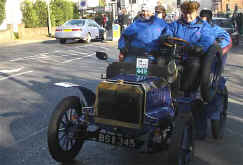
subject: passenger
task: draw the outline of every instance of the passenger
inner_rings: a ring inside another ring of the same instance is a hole
[[[166,11],[164,7],[161,5],[159,5],[155,7],[155,16],[157,16],[157,17],[162,19],[165,20],[166,15]]]
[[[218,82],[218,86],[217,93],[214,99],[210,102],[204,106],[204,114],[202,114],[202,124],[205,129],[204,130],[203,136],[200,138],[204,138],[206,137],[207,127],[207,119],[211,120],[211,128],[214,135],[212,136],[216,139],[218,139],[222,138],[225,125],[226,113],[225,100],[228,96],[227,95],[227,90],[225,85],[226,81],[223,77],[220,77],[219,81]],[[213,28],[216,35],[216,39],[218,43],[222,49],[222,53],[223,57],[222,56],[223,65],[225,65],[227,57],[227,53],[232,46],[232,43],[231,38],[228,32],[227,32],[222,28],[218,26],[212,22],[212,11],[210,10],[201,10],[200,15],[201,18],[211,24]],[[218,131],[217,136],[215,132],[215,131]]]
[[[206,21],[210,24],[212,25],[214,31],[216,36],[216,41],[217,39],[218,43],[222,49],[223,53],[223,64],[227,63],[226,62],[227,57],[227,53],[232,46],[232,43],[231,38],[229,33],[227,32],[222,28],[212,22],[212,15],[213,15],[211,10],[210,10],[205,9],[200,11],[200,16],[202,20]]]
[[[141,17],[140,17],[133,23],[125,29],[120,38],[118,43],[118,47],[120,50],[119,60],[121,61],[128,62],[135,62],[137,56],[144,56],[147,52],[148,54],[152,53],[153,54],[159,51],[160,41],[160,37],[161,33],[165,30],[168,25],[167,24],[164,20],[159,19],[159,18],[152,15],[153,9],[149,6],[146,4],[144,5],[143,5],[141,10],[142,12]]]

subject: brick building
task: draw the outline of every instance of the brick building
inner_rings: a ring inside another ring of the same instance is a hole
[[[243,11],[243,0],[212,0],[213,4],[213,9],[216,13],[221,12],[226,13],[227,11],[232,13],[233,11],[234,13],[235,8],[238,8],[239,11]]]

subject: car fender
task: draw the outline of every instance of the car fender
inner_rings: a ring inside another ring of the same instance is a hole
[[[80,85],[67,82],[61,82],[53,84],[56,86],[60,86],[66,88],[78,88],[80,91],[82,96],[83,96],[86,106],[93,106],[95,102],[96,94],[91,90],[87,88]]]

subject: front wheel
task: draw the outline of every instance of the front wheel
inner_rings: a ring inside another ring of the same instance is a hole
[[[80,102],[79,98],[75,96],[71,96],[63,99],[57,106],[55,110],[52,115],[48,128],[48,145],[49,151],[51,155],[56,161],[61,162],[65,162],[73,160],[75,157],[79,152],[82,147],[84,140],[85,128],[81,128],[77,123],[77,119],[81,114],[81,108],[83,104],[81,103]]]
[[[221,56],[222,52],[218,46],[213,47],[209,48],[209,52],[202,58],[201,69],[202,67],[201,74],[200,88],[202,99],[206,102],[210,102],[213,100],[216,95],[217,90],[218,86],[218,81],[221,75],[222,67],[222,61]]]
[[[194,143],[192,135],[193,127],[192,123],[192,119],[191,114],[181,115],[179,114],[176,118],[174,125],[173,135],[172,136],[169,147],[168,152],[168,161],[169,165],[188,165],[192,162],[194,155]]]
[[[226,123],[227,117],[228,101],[228,91],[226,86],[225,85],[222,99],[223,108],[222,112],[220,114],[220,119],[218,120],[211,120],[211,129],[213,138],[217,140],[218,139],[223,139]]]

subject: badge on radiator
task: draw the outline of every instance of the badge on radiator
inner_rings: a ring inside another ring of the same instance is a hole
[[[146,58],[137,58],[136,65],[136,75],[142,75],[146,76],[148,73],[148,68],[149,60]]]

